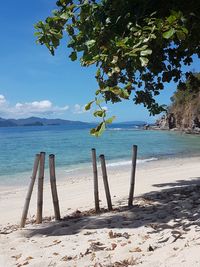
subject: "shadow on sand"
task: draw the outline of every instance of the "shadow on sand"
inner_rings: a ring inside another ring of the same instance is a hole
[[[190,226],[194,224],[196,231],[200,231],[200,178],[199,177],[188,180],[184,180],[173,183],[168,183],[156,184],[153,186],[163,188],[159,191],[152,191],[134,199],[134,204],[132,208],[128,208],[125,204],[128,200],[124,199],[119,203],[115,203],[116,208],[117,207],[121,206],[112,212],[105,212],[95,215],[90,211],[82,213],[78,211],[59,222],[51,222],[35,227],[30,226],[25,230],[28,237],[39,235],[56,236],[77,234],[79,232],[83,230],[91,230],[107,228],[107,229],[124,228],[137,228],[142,226],[149,227],[149,233],[153,233],[161,231],[165,229],[171,229],[180,228],[185,232],[190,230]]]

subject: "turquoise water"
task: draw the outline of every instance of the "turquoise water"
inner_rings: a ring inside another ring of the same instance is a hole
[[[0,157],[0,184],[5,184],[12,179],[13,174],[31,171],[35,154],[44,151],[48,154],[52,153],[56,155],[56,165],[64,168],[70,170],[78,166],[85,166],[91,162],[91,148],[96,148],[98,154],[105,154],[107,160],[112,164],[122,164],[131,159],[131,148],[133,144],[138,144],[138,158],[145,160],[153,158],[172,157],[179,157],[191,155],[200,155],[200,136],[187,135],[173,132],[161,131],[148,131],[135,129],[112,129],[105,132],[103,136],[99,138],[95,138],[89,135],[89,129],[71,129],[66,126],[44,126],[42,127],[22,127],[0,128],[0,146],[1,150]]]

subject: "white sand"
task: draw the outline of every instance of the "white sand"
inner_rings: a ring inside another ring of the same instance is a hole
[[[16,229],[20,219],[27,188],[1,188],[0,197],[0,267],[21,266],[25,265],[38,267],[57,266],[100,267],[135,266],[157,267],[164,266],[200,266],[200,235],[200,158],[191,158],[162,160],[138,165],[136,176],[135,200],[133,208],[128,210],[126,206],[129,189],[130,166],[110,167],[108,171],[109,184],[114,208],[119,209],[111,212],[98,215],[82,213],[84,212],[94,207],[92,174],[91,170],[84,170],[68,174],[66,179],[57,174],[58,192],[62,217],[69,215],[78,210],[83,212],[76,212],[73,218],[68,218],[60,222],[46,221],[42,225],[28,224],[25,229]],[[46,182],[44,196],[44,217],[53,216],[53,210],[49,184]],[[33,219],[36,212],[36,189],[31,200],[28,220]],[[99,174],[100,200],[101,208],[106,208],[105,194],[103,189],[102,178]]]

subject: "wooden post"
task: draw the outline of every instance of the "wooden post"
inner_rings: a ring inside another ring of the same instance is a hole
[[[49,165],[50,177],[51,189],[53,202],[55,217],[56,220],[60,220],[61,219],[60,216],[59,202],[58,197],[56,183],[55,165],[55,156],[56,155],[52,154],[50,155],[49,156]]]
[[[23,228],[25,225],[28,212],[30,201],[34,185],[37,173],[39,163],[40,159],[40,154],[36,154],[34,163],[33,170],[29,186],[28,191],[26,197],[24,206],[21,219],[20,226],[21,227]]]
[[[128,206],[132,206],[134,193],[135,183],[135,174],[136,168],[137,152],[137,145],[133,145],[132,150],[132,159],[131,174],[130,189],[129,195]]]
[[[98,212],[100,211],[99,203],[99,199],[98,184],[98,175],[97,168],[96,155],[96,151],[93,147],[92,150],[92,159],[93,169],[94,185],[94,191],[95,207],[95,211]]]
[[[38,185],[38,191],[37,204],[37,208],[36,223],[42,223],[42,218],[43,202],[43,191],[44,177],[45,161],[45,152],[41,152],[40,155],[40,164],[39,168]]]
[[[112,210],[112,205],[110,193],[108,182],[107,173],[106,168],[105,159],[104,155],[100,155],[100,159],[101,163],[102,173],[104,184],[105,191],[107,200],[108,210]]]

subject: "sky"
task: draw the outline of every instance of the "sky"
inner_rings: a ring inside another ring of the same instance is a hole
[[[56,8],[55,4],[56,0],[36,0],[32,1],[18,0],[2,1],[1,5],[0,28],[1,26],[0,36],[0,117],[7,118],[25,118],[31,116],[37,116],[51,118],[61,118],[70,120],[95,121],[91,112],[84,112],[84,105],[93,99],[97,86],[95,79],[95,67],[85,68],[81,67],[78,61],[72,63],[68,57],[70,50],[66,48],[65,41],[57,51],[55,57],[51,56],[46,47],[36,44],[36,39],[34,35],[34,24],[50,15],[52,10]],[[142,106],[137,106],[131,101],[123,101],[123,103],[106,105],[108,112],[108,116],[116,115],[116,121],[126,121],[141,120],[149,122],[154,122],[156,118],[150,117],[147,110]],[[165,85],[165,89],[158,98],[159,104],[168,104],[176,87],[173,83]],[[200,71],[199,63],[195,57],[194,64],[191,68]]]

